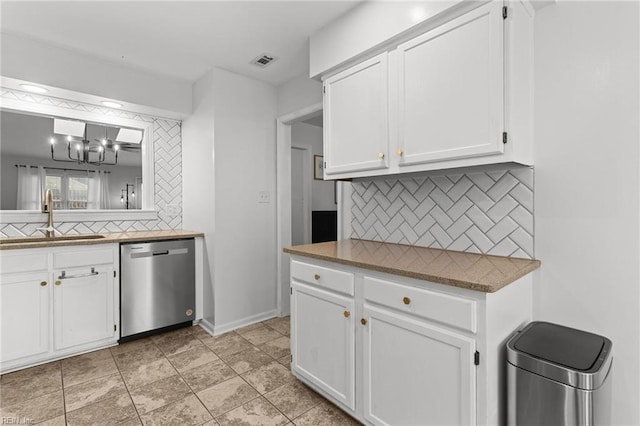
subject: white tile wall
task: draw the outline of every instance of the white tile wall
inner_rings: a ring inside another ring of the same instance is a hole
[[[107,221],[85,222],[65,222],[56,224],[56,228],[66,234],[112,232],[135,230],[181,229],[182,225],[182,184],[181,125],[180,121],[148,116],[94,105],[74,102],[66,100],[0,88],[0,99],[18,99],[22,101],[53,105],[59,107],[92,112],[153,123],[154,153],[155,168],[154,172],[155,186],[155,207],[158,212],[158,220],[142,221]],[[1,223],[0,228],[0,237],[23,236],[37,235],[42,234],[35,228],[42,227],[45,223]],[[167,214],[167,205],[177,205],[179,209],[179,215],[172,217]]]
[[[381,241],[488,254],[532,258],[534,254],[533,239],[534,231],[533,208],[533,168],[518,167],[504,170],[394,179],[375,181],[352,182],[352,238]]]

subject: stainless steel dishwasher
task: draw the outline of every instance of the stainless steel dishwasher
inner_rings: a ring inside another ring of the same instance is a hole
[[[122,243],[120,249],[121,271],[121,337],[120,341],[126,341],[145,336],[153,332],[167,327],[191,324],[195,316],[195,239],[182,239],[140,243]]]

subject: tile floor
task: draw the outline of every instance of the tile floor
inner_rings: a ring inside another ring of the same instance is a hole
[[[209,425],[358,425],[355,421],[295,378],[290,372],[289,318],[275,318],[218,336],[212,336],[197,326],[178,330],[94,352],[7,374],[0,378],[0,420],[4,425],[8,422],[39,423],[50,425],[132,425],[136,424]]]

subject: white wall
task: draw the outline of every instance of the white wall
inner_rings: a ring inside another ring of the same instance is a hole
[[[309,79],[305,74],[300,77],[293,79],[277,88],[278,116],[281,116],[296,111],[314,104],[322,102],[322,83]]]
[[[0,74],[5,77],[9,77],[89,94],[186,114],[191,113],[191,83],[147,71],[139,70],[112,62],[18,36],[3,33],[0,42],[1,59],[0,64]]]
[[[300,122],[293,124],[291,128],[292,133],[291,138],[291,145],[302,147],[307,146],[311,147],[312,155],[323,155],[323,128]],[[320,210],[328,211],[329,210],[333,211],[337,210],[337,204],[334,203],[334,182],[330,181],[316,180],[312,178],[311,188],[312,194],[312,203],[311,207],[313,211]],[[313,166],[313,157],[310,162]]]
[[[183,134],[184,170],[184,226],[205,232],[210,281],[214,290],[214,317],[211,321],[211,307],[205,307],[205,320],[214,323],[216,333],[271,316],[276,315],[276,237],[275,178],[276,174],[275,123],[277,112],[276,90],[270,85],[220,69],[215,69],[193,85],[194,95],[193,115],[184,121]],[[269,203],[257,203],[261,191],[267,191],[272,199]]]
[[[534,314],[536,318],[559,323],[608,336],[614,343],[612,425],[640,425],[640,342],[639,155],[639,116],[639,4],[635,2],[579,2],[561,1],[538,12],[535,18],[535,233],[536,257],[542,261],[535,288]]]
[[[213,163],[214,159],[214,111],[213,72],[211,71],[193,84],[193,113],[183,120],[182,163],[187,166],[182,169],[183,187],[183,225],[185,229],[197,230],[204,233],[204,306],[203,319],[212,326],[215,322],[213,268],[215,260],[214,254],[215,246],[215,179]]]

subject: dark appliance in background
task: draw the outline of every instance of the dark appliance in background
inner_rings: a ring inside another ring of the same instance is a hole
[[[337,241],[337,211],[312,211],[312,243],[317,243],[329,241]]]

